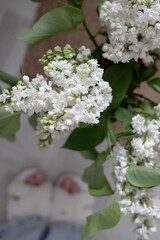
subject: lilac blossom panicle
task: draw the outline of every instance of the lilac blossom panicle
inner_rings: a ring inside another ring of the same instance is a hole
[[[72,130],[79,126],[80,121],[87,124],[97,124],[99,121],[100,114],[108,107],[112,99],[111,89],[108,82],[103,81],[103,70],[99,66],[97,60],[92,58],[90,50],[83,46],[79,50],[74,50],[68,44],[62,49],[57,46],[54,51],[50,50],[44,55],[40,61],[44,64],[44,70],[45,76],[37,74],[37,76],[30,80],[28,76],[24,76],[22,81],[19,81],[16,86],[12,87],[11,91],[5,90],[3,92],[0,96],[0,106],[5,110],[12,113],[16,111],[20,111],[27,112],[31,117],[34,113],[39,114],[37,130],[37,134],[39,139],[39,147],[44,148],[53,145],[54,139],[61,134],[67,134]]]

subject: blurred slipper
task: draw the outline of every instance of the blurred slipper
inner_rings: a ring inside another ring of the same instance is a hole
[[[82,182],[81,178],[78,174],[72,173],[66,173],[58,177],[58,178],[55,184],[54,196],[54,200],[52,204],[52,216],[51,220],[54,222],[61,221],[71,222],[75,223],[84,224],[87,216],[93,214],[94,198],[89,195],[88,191],[88,187],[86,183]]]
[[[7,219],[9,220],[26,216],[37,215],[42,217],[48,220],[50,219],[51,206],[51,202],[53,197],[53,190],[51,182],[48,180],[44,172],[36,168],[32,168],[34,169],[30,169],[26,170],[20,174],[13,180],[8,189],[8,193],[7,214]]]

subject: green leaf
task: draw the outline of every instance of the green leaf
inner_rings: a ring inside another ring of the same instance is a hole
[[[77,7],[81,8],[84,0],[68,0],[68,3],[76,7]]]
[[[144,110],[144,112],[149,113],[147,114],[153,115],[157,112],[156,111],[151,104],[147,103],[148,102],[143,102],[142,105],[142,110]]]
[[[160,170],[158,169],[148,168],[141,166],[131,165],[128,169],[127,174],[127,178],[130,184],[137,187],[142,188],[147,188],[154,187],[160,185]]]
[[[2,71],[0,71],[0,80],[12,86],[16,85],[18,83],[19,79],[18,78],[6,73]]]
[[[133,134],[133,132],[129,130],[125,132],[121,132],[117,134],[116,133],[116,137],[119,139],[120,138],[127,140],[132,140],[135,136],[136,138],[137,134]]]
[[[37,127],[37,118],[40,116],[37,114],[35,114],[33,115],[32,116],[28,118],[28,120],[30,124],[33,128],[35,131]]]
[[[156,78],[148,82],[148,85],[152,88],[159,93],[160,93],[160,78]]]
[[[81,151],[82,156],[87,159],[96,160],[98,153],[93,147],[92,149],[88,149],[88,150]]]
[[[20,113],[18,112],[12,114],[7,112],[0,112],[0,134],[9,135],[13,134],[19,130],[20,126]]]
[[[114,109],[120,104],[124,97],[126,93],[132,79],[132,68],[131,64],[125,63],[126,64],[119,63],[121,64],[117,64],[113,65],[105,70],[104,75],[104,80],[109,82],[110,85],[112,89],[113,98],[112,102],[110,106],[113,110]]]
[[[18,39],[19,39],[28,43],[34,45],[41,42],[50,37],[59,33],[68,31],[76,29],[77,25],[84,21],[84,15],[82,10],[78,8],[68,5],[66,6],[54,9],[47,13],[42,16],[33,26],[30,30],[30,31],[18,37]]]
[[[139,107],[138,99],[130,96],[129,96],[125,99],[125,103],[127,103],[133,106],[138,106]]]
[[[152,67],[146,67],[142,68],[139,72],[139,74],[141,82],[144,81],[148,80],[149,79],[156,73],[156,69]]]
[[[119,204],[115,201],[114,202],[104,209],[87,217],[87,222],[83,230],[82,236],[82,240],[83,240],[91,236],[92,236],[99,231],[112,228],[116,226],[120,220],[121,215],[120,208]]]
[[[0,87],[0,94],[2,94],[2,89]]]
[[[102,152],[97,155],[96,161],[98,164],[102,164],[107,160],[107,156],[109,153],[109,147],[107,150]]]
[[[105,137],[105,133],[103,127],[100,125],[102,124],[98,124],[94,126],[89,128],[78,128],[73,131],[64,145],[63,148],[65,148],[73,150],[81,151],[90,149],[96,146],[101,143],[104,139]]]
[[[88,183],[91,188],[93,188],[97,189],[102,187],[103,185],[104,187],[105,181],[104,170],[102,165],[94,163],[95,164],[93,164],[87,168],[85,170],[83,175],[82,180]]]
[[[127,109],[120,107],[115,111],[115,118],[119,121],[123,123],[123,128],[126,129],[130,127],[132,118],[134,114],[133,113],[131,109]]]
[[[93,124],[91,124],[80,122],[79,124],[79,128],[89,128],[93,126]]]
[[[140,77],[138,72],[134,67],[133,65],[133,73],[132,82],[134,86],[139,87],[140,85],[140,81],[141,83]]]
[[[109,196],[113,194],[114,192],[111,188],[111,187],[107,180],[105,180],[105,182],[103,186],[101,188],[97,189],[96,189],[89,187],[89,191],[90,195],[97,197],[104,196]]]
[[[0,138],[3,138],[9,141],[10,142],[14,142],[16,140],[16,136],[13,134],[10,135],[0,134]]]

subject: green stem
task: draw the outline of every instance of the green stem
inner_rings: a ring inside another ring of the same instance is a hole
[[[98,48],[99,47],[94,37],[90,31],[87,25],[85,19],[83,23],[83,24],[85,28],[85,29],[89,36],[91,41],[93,42],[96,48]]]
[[[108,145],[110,153],[111,161],[112,161],[112,165],[114,176],[116,188],[116,197],[117,195],[117,178],[115,170],[114,157],[112,149],[111,139],[110,134],[109,127],[110,119],[110,115],[108,112],[107,121],[107,131]]]
[[[148,98],[140,94],[134,93],[133,92],[134,95],[144,99],[145,100],[146,100],[155,105],[156,105],[156,103]]]

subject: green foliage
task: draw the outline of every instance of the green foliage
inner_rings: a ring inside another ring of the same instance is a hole
[[[84,0],[68,0],[68,3],[76,7],[81,8]]]
[[[149,79],[155,74],[157,70],[153,67],[142,67],[144,68],[140,69],[139,74],[140,82],[141,82],[145,81]]]
[[[36,130],[37,124],[37,118],[40,116],[37,114],[36,114],[32,115],[32,116],[28,118],[28,120],[30,124],[33,128],[35,130]]]
[[[112,126],[110,122],[109,123],[109,128],[106,130],[109,131],[111,142],[113,145],[115,144],[117,140],[115,134],[114,128]],[[106,135],[107,137],[107,133],[106,131]]]
[[[133,107],[137,107],[138,106],[139,108],[139,103],[137,98],[133,95],[134,96],[129,96],[125,99],[125,103],[131,105]]]
[[[133,65],[133,71],[132,84],[137,87],[141,86],[140,85],[140,81],[141,83],[140,77],[138,72],[134,67]]]
[[[11,135],[4,134],[0,134],[0,138],[3,138],[9,141],[9,142],[13,142],[17,139],[16,138],[15,134],[9,134]]]
[[[130,184],[137,187],[142,188],[147,188],[154,187],[160,185],[160,171],[159,169],[147,168],[142,166],[132,165],[128,168],[127,174],[127,178]]]
[[[91,188],[98,189],[104,186],[105,182],[104,170],[102,165],[95,163],[91,165],[85,169],[82,179],[83,179],[83,181],[87,182]]]
[[[107,154],[108,156],[108,151],[104,151],[98,154],[97,152],[97,156],[94,163],[85,169],[82,179],[89,184],[89,193],[93,196],[97,196],[95,197],[102,196],[108,196],[113,194],[114,193],[109,184],[104,174],[104,170],[102,165],[106,160]]]
[[[152,88],[159,93],[160,93],[160,78],[156,78],[148,82],[148,85]]]
[[[50,37],[59,33],[68,31],[76,29],[77,25],[84,21],[84,15],[82,10],[78,8],[68,5],[66,5],[66,6],[54,9],[47,13],[42,16],[33,26],[30,30],[30,31],[18,37],[18,39],[19,39],[28,43],[34,45],[41,42]]]
[[[121,138],[129,141],[133,139],[132,138],[136,137],[137,135],[138,134],[133,134],[133,132],[129,130],[124,132],[118,132],[120,133],[116,134],[116,138],[119,138],[117,139]]]
[[[102,152],[98,154],[96,160],[99,164],[103,164],[107,159],[107,155],[109,154],[109,149],[107,149],[107,150]]]
[[[85,159],[96,160],[97,156],[98,156],[98,152],[93,148],[91,149],[90,149],[82,151],[81,152],[82,155]]]
[[[90,124],[81,122],[79,124],[79,128],[90,128],[94,125],[92,124]]]
[[[82,240],[83,240],[93,235],[99,231],[112,228],[116,226],[120,220],[121,215],[120,208],[119,204],[114,200],[109,206],[104,209],[99,211],[88,217],[87,218],[87,222],[83,230],[82,236]]]
[[[139,107],[135,107],[134,110],[135,110],[137,114],[138,113],[142,114],[146,116],[150,116],[155,118],[157,117],[156,114],[156,110],[154,108],[155,104],[153,104],[146,102],[142,102],[140,106],[139,104]]]
[[[124,129],[128,129],[130,127],[132,118],[134,115],[131,109],[129,107],[128,109],[121,107],[119,107],[115,112],[115,118],[119,121],[123,123],[123,127]]]
[[[82,156],[86,159],[95,160],[98,164],[102,164],[107,160],[107,156],[109,153],[108,148],[107,151],[104,151],[100,153],[94,148],[90,149],[82,151],[81,152]]]
[[[103,77],[105,81],[108,81],[112,89],[113,100],[110,106],[111,109],[114,109],[120,104],[124,97],[131,82],[132,78],[132,65],[127,63],[125,64],[119,63],[121,64],[117,64],[113,65],[107,69],[106,69],[104,73],[104,77]]]
[[[135,86],[139,87],[141,83],[141,82],[146,81],[152,77],[156,73],[156,69],[153,67],[145,67],[143,64],[140,69],[141,70],[136,70],[133,65],[133,77],[132,82]]]
[[[156,112],[154,108],[153,109],[153,105],[149,104],[151,103],[143,102],[142,105],[142,111],[143,111],[151,115],[154,115]]]
[[[92,188],[89,186],[89,191],[90,195],[91,195],[95,197],[108,196],[112,195],[114,192],[111,188],[110,184],[108,182],[106,178],[104,184],[101,188],[98,189]]]
[[[19,130],[20,126],[20,113],[18,112],[12,114],[7,112],[0,112],[0,134],[5,135],[11,135],[15,133]]]
[[[16,85],[18,83],[19,79],[18,78],[6,73],[2,71],[0,71],[0,80],[12,86]]]
[[[13,113],[13,114],[5,112],[0,112],[0,137],[5,139],[11,142],[15,141],[16,137],[15,138],[15,133],[19,130],[20,126],[20,113],[16,112],[18,113]]]
[[[63,148],[65,148],[73,150],[81,151],[90,149],[96,146],[101,143],[104,139],[105,137],[105,133],[103,128],[101,124],[97,124],[89,128],[78,128],[73,131],[64,145]]]

